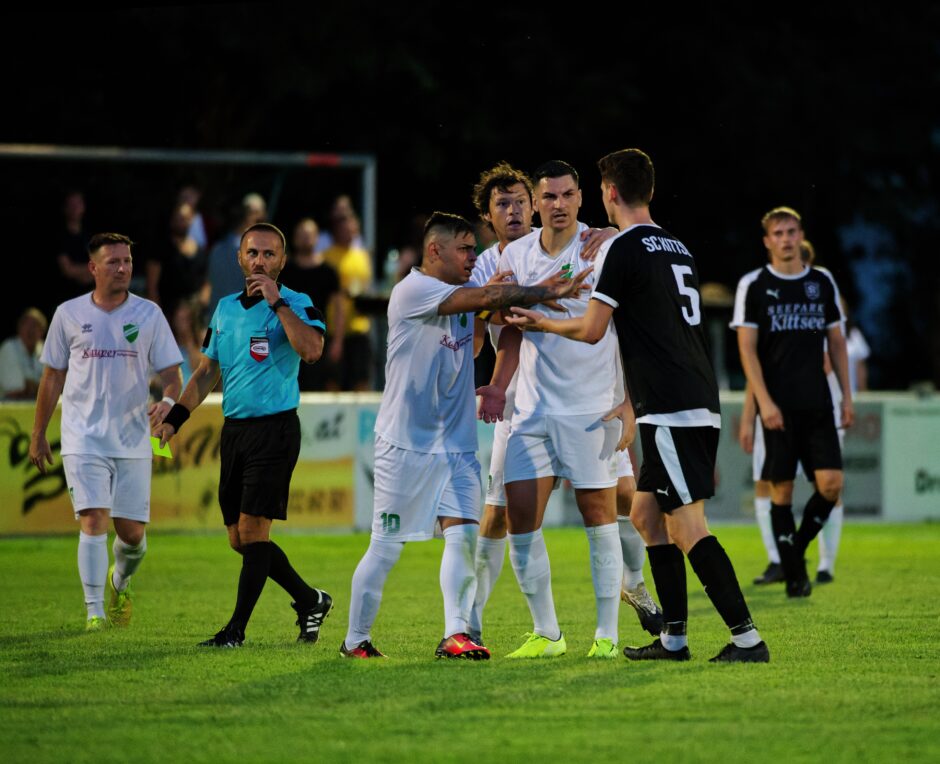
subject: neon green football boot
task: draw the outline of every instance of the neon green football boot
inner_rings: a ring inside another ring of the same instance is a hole
[[[85,632],[95,632],[104,630],[108,625],[106,619],[98,616],[94,616],[87,619],[85,627]]]
[[[132,611],[132,604],[130,584],[122,591],[117,591],[113,584],[114,565],[111,565],[108,571],[106,588],[108,597],[107,612],[108,619],[113,626],[124,627],[129,625]]]
[[[618,654],[617,647],[611,639],[605,638],[595,640],[587,656],[588,658],[612,659],[616,658]]]
[[[527,638],[521,647],[506,656],[508,658],[549,658],[561,656],[566,653],[567,649],[565,637],[562,633],[558,640],[551,640],[544,636],[533,633],[526,633]]]

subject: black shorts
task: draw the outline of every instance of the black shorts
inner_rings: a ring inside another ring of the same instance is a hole
[[[265,417],[238,419],[226,419],[221,432],[220,445],[221,468],[219,490],[219,502],[225,525],[237,524],[241,513],[249,515],[281,520],[286,520],[291,475],[298,458],[300,446],[300,426],[296,411],[290,410]]]
[[[668,513],[682,506],[713,497],[715,488],[715,468],[720,429],[713,427],[670,427],[640,423],[639,428],[642,450],[642,463],[636,490],[654,494],[661,511]]]
[[[813,471],[823,469],[842,470],[841,450],[832,408],[817,410],[783,412],[784,430],[771,430],[764,428],[765,456],[761,478],[773,482],[791,481],[795,478],[797,461],[801,462],[807,478],[814,480]]]

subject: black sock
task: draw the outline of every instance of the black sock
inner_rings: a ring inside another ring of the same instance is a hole
[[[795,536],[797,549],[802,557],[811,541],[818,535],[828,518],[836,502],[827,500],[817,491],[811,496],[806,505],[800,527]]]
[[[674,543],[647,547],[647,552],[653,577],[663,613],[664,627],[667,633],[683,634],[688,617],[687,587],[684,556]]]
[[[709,535],[697,542],[688,553],[689,562],[704,588],[707,595],[727,626],[735,633],[742,633],[753,627],[753,623],[730,560],[715,536]]]
[[[271,551],[270,568],[268,576],[285,590],[300,607],[307,607],[317,604],[319,596],[316,590],[309,586],[291,565],[284,551],[275,542],[270,542]]]
[[[798,552],[796,546],[796,529],[791,505],[779,505],[771,503],[771,522],[775,540],[785,577],[789,581],[800,580],[805,574],[805,567],[802,563],[802,552]]]
[[[244,631],[266,582],[271,565],[271,542],[263,541],[245,545],[242,549],[243,561],[239,579],[236,606],[228,626]]]

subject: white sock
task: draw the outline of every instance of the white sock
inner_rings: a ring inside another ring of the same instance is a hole
[[[755,628],[738,635],[731,635],[731,641],[737,646],[743,648],[750,648],[755,646],[761,642],[761,638],[756,628]]]
[[[754,502],[755,510],[755,514],[760,531],[762,540],[766,550],[770,563],[780,564],[781,560],[777,548],[770,515],[771,505],[771,501],[770,497],[755,497]]]
[[[477,581],[476,592],[470,615],[469,626],[471,632],[478,635],[482,635],[482,617],[485,606],[501,573],[505,556],[506,538],[494,539],[481,536],[477,539],[475,562],[475,569]]]
[[[585,528],[589,543],[591,571],[595,594],[597,615],[597,625],[594,639],[611,639],[615,645],[618,640],[617,630],[620,599],[620,591],[623,563],[620,540],[619,523],[611,523],[605,525]]]
[[[139,545],[135,546],[129,545],[116,535],[112,547],[115,562],[112,583],[117,591],[123,591],[127,586],[131,577],[137,570],[147,550],[147,544],[146,535],[144,535]]]
[[[95,535],[90,535],[80,532],[78,547],[78,567],[83,589],[88,618],[97,617],[104,618],[104,594],[109,564],[109,560],[107,548],[107,534]]]
[[[510,560],[520,588],[526,599],[533,621],[535,633],[553,640],[559,639],[561,634],[556,615],[552,596],[550,564],[541,528],[533,532],[522,534],[509,534]]]
[[[671,635],[664,632],[660,634],[660,641],[664,648],[671,651],[676,651],[680,650],[688,645],[687,634],[675,635]]]
[[[445,621],[444,637],[467,632],[471,608],[473,604],[477,585],[475,570],[475,551],[479,527],[475,524],[461,524],[444,529],[444,549],[441,561],[440,576],[440,584],[443,596]]]
[[[618,516],[617,520],[618,524],[620,543],[623,559],[623,586],[631,590],[644,581],[643,568],[646,558],[646,549],[644,541],[635,528],[628,516]]]
[[[819,541],[819,557],[818,570],[825,570],[833,574],[840,541],[844,517],[844,506],[840,504],[834,507],[820,533],[818,537]]]
[[[398,560],[404,547],[404,542],[380,540],[373,537],[365,554],[358,564],[352,579],[348,628],[344,644],[350,649],[371,638],[371,629],[380,606],[384,585],[389,573]]]

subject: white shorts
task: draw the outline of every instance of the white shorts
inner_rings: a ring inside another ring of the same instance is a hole
[[[427,453],[411,451],[397,447],[376,435],[375,442],[373,535],[393,541],[421,541],[433,538],[438,517],[453,517],[479,522],[481,497],[480,466],[474,453]]]
[[[601,418],[607,413],[575,415],[548,415],[516,411],[512,420],[512,429],[508,440],[505,465],[505,483],[554,476],[568,479],[574,488],[583,489],[609,488],[616,485],[618,468],[616,447],[621,435],[621,424],[618,418],[604,423]]]
[[[77,520],[81,511],[96,508],[108,509],[112,518],[122,518],[147,523],[150,519],[150,497],[152,460],[139,458],[128,459],[91,455],[63,455],[62,459],[69,493]]]
[[[752,457],[752,478],[755,483],[761,480],[761,476],[766,455],[762,423],[759,416],[755,420],[754,439]],[[845,430],[839,427],[841,423],[841,413],[837,408],[836,421],[837,431],[841,448],[844,444]],[[801,477],[804,473],[802,464],[798,459],[796,469],[796,475]]]
[[[506,450],[508,438],[511,431],[511,419],[505,419],[496,423],[494,428],[493,439],[485,500],[485,504],[504,508],[507,504],[505,492],[504,473]]]
[[[632,463],[628,449],[624,449],[623,451],[616,451],[617,463],[617,476],[618,480],[624,477],[633,477],[634,473]]]

